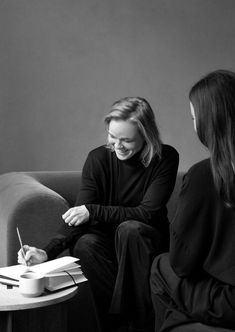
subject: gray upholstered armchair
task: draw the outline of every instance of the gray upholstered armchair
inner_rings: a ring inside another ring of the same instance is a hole
[[[16,254],[19,249],[19,243],[17,239],[16,228],[18,226],[20,230],[22,237],[24,243],[41,248],[46,244],[56,231],[62,222],[61,216],[68,208],[74,204],[80,183],[81,172],[32,172],[28,173],[16,172],[14,173],[7,173],[0,176],[0,212],[1,234],[1,240],[0,244],[1,248],[0,266],[16,264],[17,258]]]
[[[30,172],[26,173],[20,172],[7,173],[0,176],[0,225],[1,229],[0,250],[0,266],[4,266],[17,264],[17,252],[21,248],[17,237],[16,228],[18,226],[24,243],[41,248],[44,247],[59,227],[62,220],[61,215],[67,210],[69,206],[73,206],[75,201],[77,192],[80,184],[81,172]],[[68,314],[68,331],[73,332],[77,331],[82,332],[97,332],[97,323],[88,282],[80,285],[78,293],[73,299],[68,302],[69,307]]]
[[[46,244],[56,231],[62,221],[61,215],[70,207],[74,205],[81,180],[81,172],[14,172],[4,174],[0,176],[0,222],[1,228],[0,253],[0,266],[5,266],[17,263],[17,253],[19,249],[19,243],[17,237],[16,228],[18,225],[24,243],[41,248]],[[83,332],[97,332],[97,327],[93,305],[88,283],[84,283],[79,289],[78,296],[67,304],[70,305],[68,324],[70,332],[76,331]],[[209,327],[199,323],[189,324],[190,325],[175,328],[173,332],[212,332],[217,331],[223,332],[232,330]],[[177,178],[175,189],[168,204],[168,212],[170,221],[174,214],[177,205],[177,201],[182,179],[182,173],[180,173]]]

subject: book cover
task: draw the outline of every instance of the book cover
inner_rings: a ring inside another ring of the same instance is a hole
[[[83,282],[87,280],[83,274],[81,270],[79,270],[73,273],[67,273],[67,271],[61,272],[57,274],[49,274],[45,276],[46,280],[46,283],[45,288],[49,290],[49,291],[53,291],[64,288],[76,285]]]

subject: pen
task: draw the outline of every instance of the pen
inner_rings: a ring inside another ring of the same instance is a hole
[[[23,255],[26,265],[27,265],[27,262],[25,258],[25,252],[23,246],[23,245],[20,234],[18,227],[16,227],[18,237],[22,251]]]
[[[6,282],[0,282],[1,285],[7,286],[8,289],[10,289],[14,287],[19,287],[19,285],[15,285],[9,284]]]
[[[12,284],[7,282],[0,281],[0,284],[3,285],[7,286],[7,288],[19,287],[20,286],[16,284]]]

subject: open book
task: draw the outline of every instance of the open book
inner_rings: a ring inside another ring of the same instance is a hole
[[[20,264],[7,267],[0,268],[0,282],[6,284],[18,286],[19,282],[20,275],[26,272],[34,272],[38,274],[44,275],[46,279],[46,289],[52,291],[63,288],[75,285],[82,282],[87,280],[83,274],[78,263],[78,259],[74,257],[69,256],[66,256],[31,266],[20,265]]]

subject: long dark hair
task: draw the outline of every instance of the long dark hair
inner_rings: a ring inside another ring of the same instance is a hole
[[[189,98],[194,108],[196,121],[197,134],[200,140],[209,150],[214,182],[219,194],[228,206],[235,208],[235,121],[235,73],[227,70],[218,70],[208,74],[192,87],[189,94]]]
[[[154,155],[157,154],[160,160],[161,157],[162,143],[159,131],[155,120],[155,116],[153,111],[150,105],[145,98],[138,97],[125,97],[115,102],[112,106],[110,112],[106,116],[104,120],[107,127],[112,119],[120,119],[125,121],[128,120],[133,122],[137,124],[140,133],[145,140],[145,144],[144,148],[141,153],[141,160],[145,167],[149,165]]]

